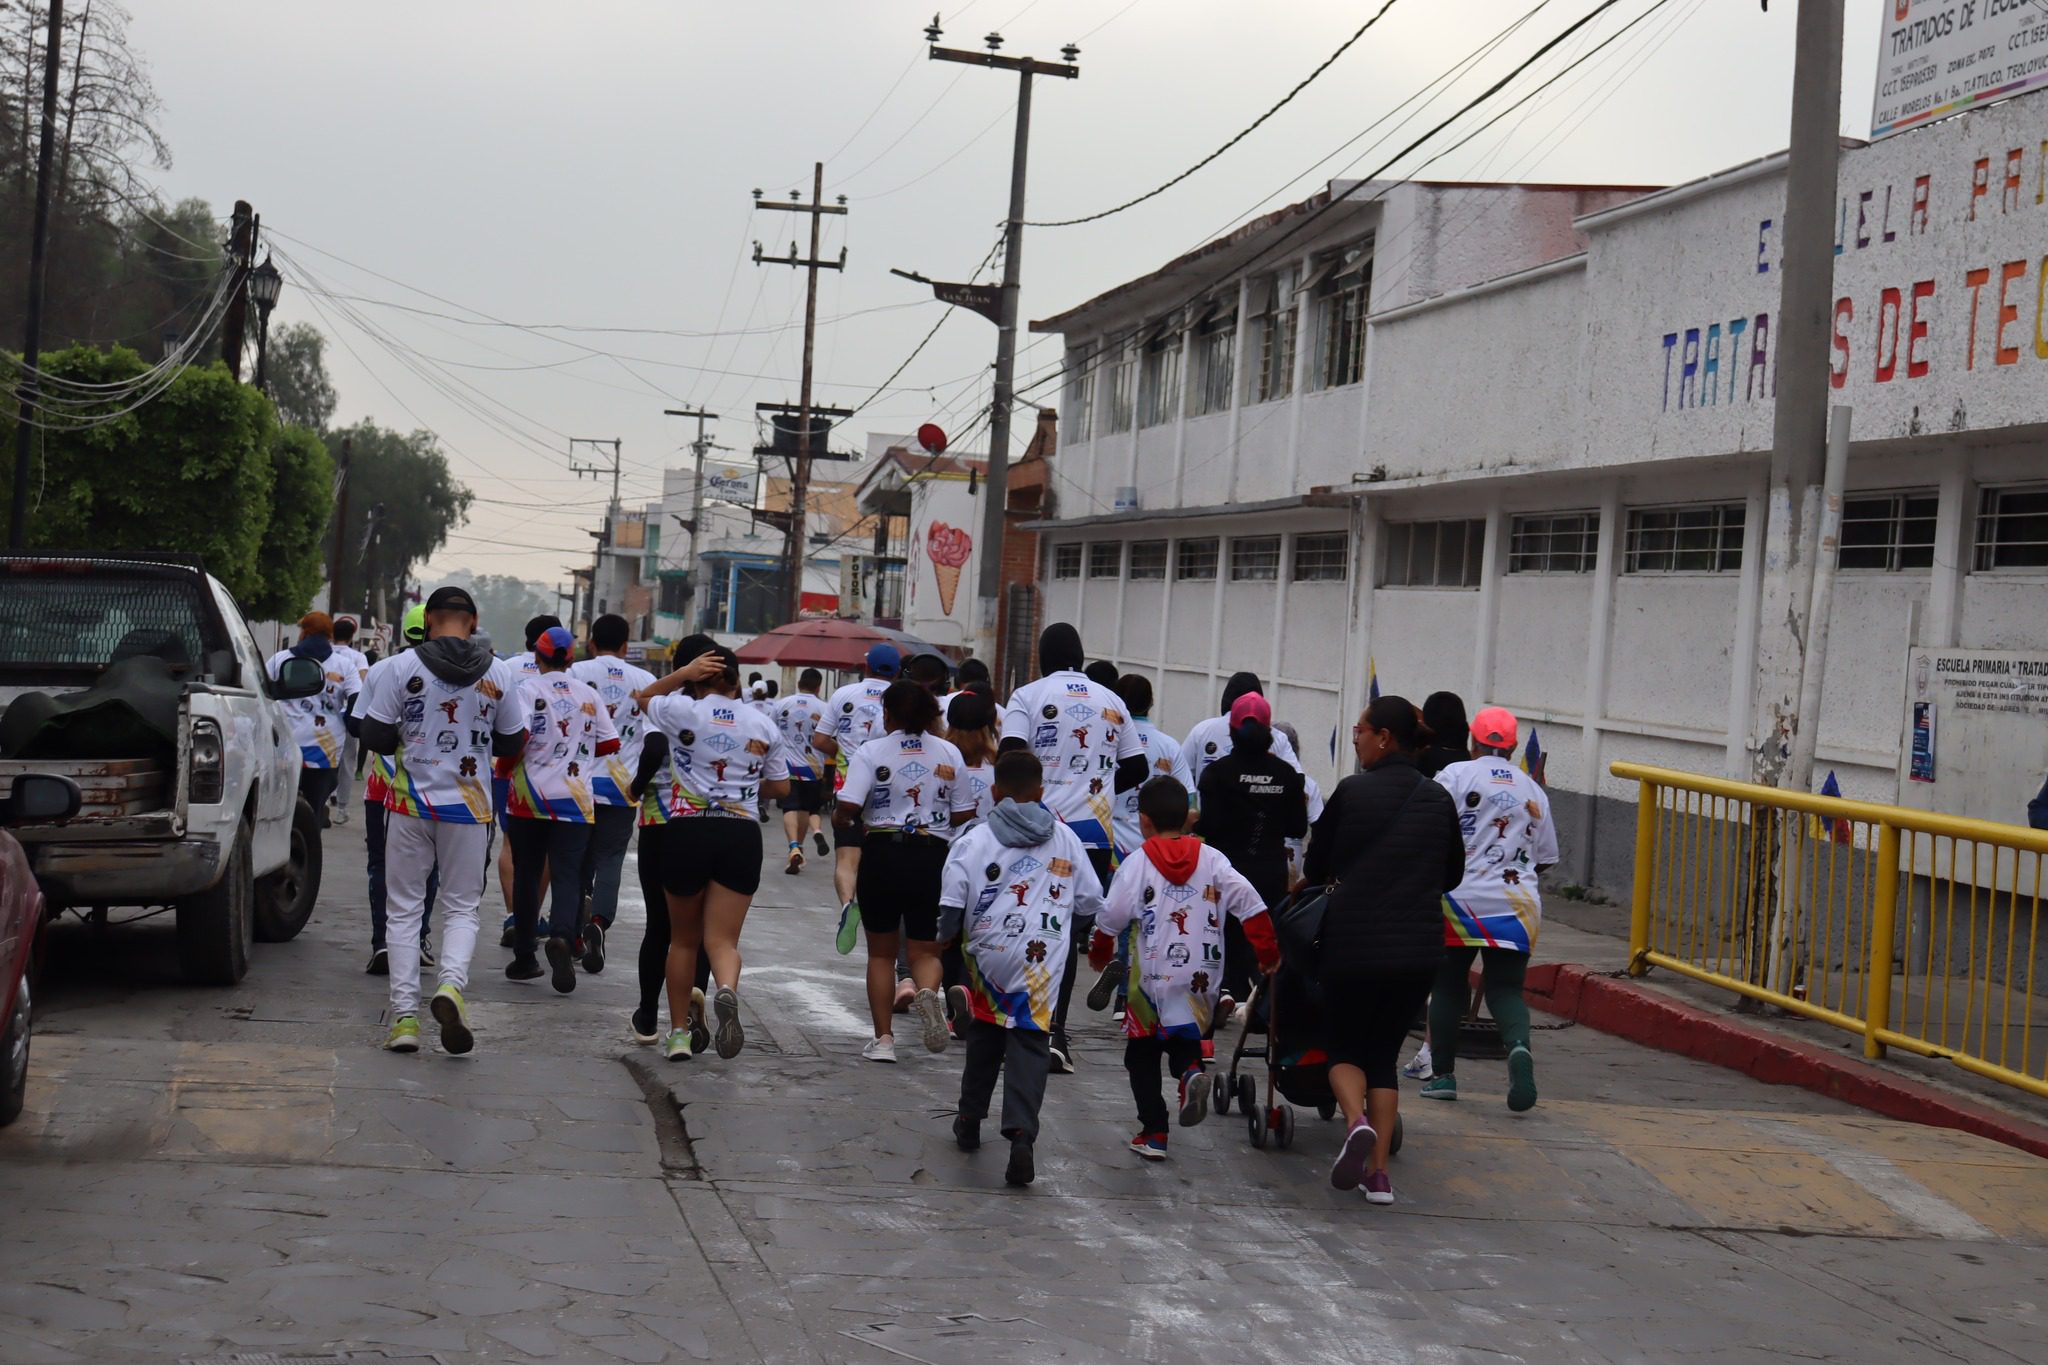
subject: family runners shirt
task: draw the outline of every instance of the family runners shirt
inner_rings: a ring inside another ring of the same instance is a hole
[[[719,696],[694,699],[678,693],[652,699],[647,710],[649,720],[671,739],[667,809],[671,819],[708,816],[759,817],[759,790],[764,781],[784,781],[790,776],[777,728],[761,711],[737,699]]]
[[[848,684],[834,691],[825,704],[823,716],[815,730],[838,742],[839,750],[833,762],[835,788],[844,781],[853,752],[868,740],[884,732],[883,710],[880,698],[892,680],[871,678]]]
[[[512,772],[507,797],[507,814],[516,817],[588,823],[594,819],[595,781],[620,740],[615,725],[594,688],[565,670],[521,676],[517,682],[520,705],[528,724],[528,744]]]
[[[488,824],[492,821],[491,735],[517,734],[526,726],[512,669],[502,661],[495,661],[472,683],[451,683],[434,674],[416,650],[409,650],[372,667],[363,705],[364,716],[398,727],[402,746],[390,764],[384,805],[395,813],[454,823]]]
[[[313,696],[277,702],[289,722],[295,742],[301,750],[302,766],[321,770],[340,767],[342,749],[347,739],[345,720],[352,699],[361,689],[361,679],[353,664],[336,647],[321,664],[324,671],[323,691]],[[268,676],[276,681],[283,663],[294,656],[289,648],[273,655],[267,663]]]
[[[822,757],[811,745],[811,738],[825,712],[826,702],[812,694],[797,692],[776,702],[774,717],[784,742],[786,760],[793,778],[808,781],[820,776],[825,765]]]
[[[1541,913],[1537,867],[1555,864],[1560,856],[1546,792],[1508,759],[1488,757],[1448,765],[1434,779],[1449,792],[1458,814],[1466,852],[1466,874],[1457,888],[1445,897],[1446,943],[1453,946],[1473,946],[1531,953],[1540,929]]]
[[[1187,879],[1176,883],[1142,850],[1126,857],[1113,880],[1096,930],[1114,937],[1133,924],[1138,927],[1125,1022],[1127,1036],[1203,1037],[1209,1030],[1221,989],[1225,943],[1223,918],[1226,914],[1244,922],[1266,913],[1265,904],[1251,884],[1216,850],[1192,840],[1171,841],[1200,849]]]
[[[592,687],[617,731],[619,750],[602,758],[594,785],[597,805],[632,806],[630,791],[642,751],[646,719],[631,694],[654,683],[653,674],[616,656],[602,656],[576,661],[568,670],[570,676]]]
[[[864,742],[849,763],[837,800],[861,807],[867,829],[930,833],[950,840],[952,813],[974,811],[973,790],[964,779],[964,761],[956,745],[930,734],[890,731]]]
[[[1147,780],[1162,776],[1175,778],[1188,790],[1191,802],[1196,796],[1195,781],[1186,764],[1180,742],[1148,721],[1138,720],[1134,724],[1147,759]],[[1115,802],[1114,827],[1115,846],[1120,857],[1130,857],[1143,841],[1139,818],[1139,787],[1134,787],[1118,795]]]
[[[1048,1032],[1066,962],[1072,917],[1098,911],[1103,896],[1085,848],[1071,827],[1056,822],[1046,843],[1025,847],[1006,847],[986,823],[964,830],[950,851],[941,878],[940,904],[963,910],[962,947],[971,1006],[977,1020],[1023,1030]]]
[[[1003,711],[1001,738],[1023,740],[1043,765],[1044,804],[1091,848],[1112,849],[1115,770],[1121,759],[1144,756],[1144,747],[1121,699],[1078,671],[1059,671],[1018,688]]]
[[[1209,763],[1233,751],[1234,744],[1230,731],[1229,716],[1225,714],[1204,719],[1191,729],[1182,746],[1184,760],[1189,770],[1191,781],[1198,791],[1201,776]],[[1302,763],[1284,732],[1273,730],[1270,753],[1297,770],[1302,770]]]

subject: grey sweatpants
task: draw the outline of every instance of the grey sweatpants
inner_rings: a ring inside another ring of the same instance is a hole
[[[976,1123],[986,1118],[999,1071],[1005,1086],[1000,1131],[1006,1137],[1021,1135],[1034,1142],[1039,1130],[1039,1116],[1050,1070],[1049,1036],[1035,1030],[1013,1029],[977,1020],[968,1027],[965,1039],[966,1056],[958,1115]]]

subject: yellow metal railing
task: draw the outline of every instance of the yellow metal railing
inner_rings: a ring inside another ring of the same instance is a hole
[[[2048,967],[2036,968],[2048,945],[2041,931],[2043,881],[2048,875],[2048,832],[1891,806],[1814,795],[1633,763],[1614,763],[1611,773],[1639,784],[1639,802],[1630,939],[1632,975],[1657,966],[1858,1034],[1872,1059],[1892,1045],[1935,1058],[2048,1097],[2048,999]],[[2038,1016],[2045,1034],[2036,1040],[2031,1026]]]

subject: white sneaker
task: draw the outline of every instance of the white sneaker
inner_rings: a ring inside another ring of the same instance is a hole
[[[863,1059],[871,1062],[895,1064],[897,1059],[893,1036],[885,1035],[871,1040],[862,1051]]]
[[[1426,1080],[1433,1077],[1433,1066],[1429,1044],[1427,1040],[1411,1059],[1400,1068],[1400,1073],[1403,1077],[1413,1080]]]
[[[942,1053],[947,1050],[950,1039],[943,1002],[938,992],[930,989],[920,989],[914,999],[914,1009],[922,1021],[924,1045],[929,1052]]]

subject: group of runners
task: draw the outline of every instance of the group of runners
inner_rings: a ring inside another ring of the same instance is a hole
[[[291,651],[330,658],[328,694],[291,706],[309,770],[340,768],[341,736],[355,736],[370,756],[366,800],[374,973],[389,974],[388,1050],[418,1051],[422,967],[435,977],[427,1009],[449,1054],[474,1049],[465,996],[496,824],[501,825],[507,976],[573,992],[579,972],[601,972],[634,831],[646,917],[631,1034],[674,1061],[743,1051],[740,935],[766,861],[761,830],[779,803],[786,874],[831,853],[841,954],[864,942],[870,1063],[896,1062],[895,1021],[907,1017],[930,1053],[965,1047],[955,1141],[976,1150],[1000,1076],[1009,1183],[1029,1185],[1047,1077],[1074,1068],[1068,1018],[1081,954],[1100,972],[1087,1002],[1120,1018],[1139,1130],[1128,1145],[1145,1160],[1166,1159],[1170,1127],[1206,1117],[1214,1033],[1282,957],[1272,913],[1303,880],[1348,881],[1355,855],[1383,838],[1358,820],[1421,821],[1423,883],[1443,882],[1427,963],[1362,985],[1382,1006],[1360,1013],[1350,992],[1329,1002],[1331,1082],[1349,1124],[1332,1181],[1390,1203],[1384,1152],[1396,1049],[1433,991],[1434,1098],[1456,1098],[1452,1068],[1473,948],[1486,948],[1486,996],[1511,1045],[1511,1108],[1535,1102],[1520,979],[1540,914],[1535,873],[1557,857],[1543,790],[1511,765],[1513,717],[1489,708],[1457,764],[1376,817],[1365,784],[1394,759],[1419,766],[1432,731],[1408,703],[1382,697],[1353,733],[1363,771],[1335,789],[1329,812],[1252,674],[1232,676],[1221,709],[1179,741],[1153,724],[1151,680],[1086,660],[1073,627],[1050,625],[1038,641],[1038,675],[999,703],[986,667],[874,645],[859,678],[821,698],[823,675],[809,668],[786,695],[741,675],[737,657],[704,635],[677,643],[674,670],[659,678],[627,660],[624,618],[598,617],[582,645],[552,616],[528,623],[526,652],[503,661],[477,639],[474,599],[450,585],[407,616],[401,648],[375,666],[341,653],[333,623],[314,613]],[[1333,941],[1352,922],[1332,893]],[[1176,1116],[1162,1093],[1162,1068],[1178,1087]]]

